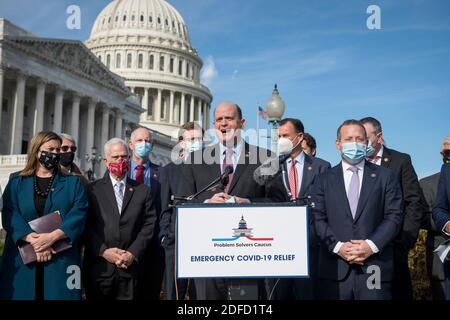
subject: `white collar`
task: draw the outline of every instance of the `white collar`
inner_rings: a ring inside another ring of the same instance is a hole
[[[296,164],[300,164],[300,165],[304,164],[305,156],[305,155],[303,151],[294,159],[296,160]],[[293,162],[292,161],[292,159],[290,156],[287,161],[289,163]]]
[[[123,183],[126,187],[126,182],[127,178],[126,174],[125,177],[120,181],[116,180],[111,174],[109,174],[113,187],[117,184],[115,183],[121,183],[119,184]]]

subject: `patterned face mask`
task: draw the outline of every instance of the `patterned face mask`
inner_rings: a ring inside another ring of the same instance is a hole
[[[58,166],[60,159],[60,154],[46,151],[41,151],[41,155],[39,159],[39,161],[45,168],[49,170],[53,169]]]

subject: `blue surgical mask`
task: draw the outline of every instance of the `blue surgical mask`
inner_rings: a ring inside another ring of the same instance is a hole
[[[352,142],[348,143],[343,143],[341,147],[341,153],[343,158],[349,163],[353,165],[358,163],[362,161],[366,156],[367,152],[367,145],[360,143],[355,142]]]
[[[135,145],[135,153],[140,159],[148,158],[153,149],[153,145],[147,142],[144,141],[136,144]]]
[[[186,149],[189,153],[197,151],[202,149],[203,145],[203,143],[201,141],[197,140],[193,142],[187,142],[186,145]]]

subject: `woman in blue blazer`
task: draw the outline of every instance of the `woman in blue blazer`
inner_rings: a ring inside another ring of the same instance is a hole
[[[40,132],[32,140],[28,151],[27,164],[20,174],[10,179],[3,195],[3,205],[2,220],[3,226],[7,233],[2,264],[0,268],[0,299],[29,300],[74,300],[81,299],[81,283],[79,239],[84,229],[88,205],[86,193],[80,181],[79,177],[61,174],[58,170],[59,155],[62,139],[54,132]],[[61,227],[50,233],[44,233],[38,234],[31,229],[28,222],[58,210],[62,219]],[[30,242],[39,260],[25,265],[18,251],[18,246]],[[55,253],[51,246],[60,239],[65,239],[71,243],[72,247],[59,253]]]

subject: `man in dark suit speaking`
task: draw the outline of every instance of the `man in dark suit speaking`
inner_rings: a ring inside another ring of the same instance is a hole
[[[319,291],[321,299],[388,299],[392,298],[391,283],[394,273],[393,266],[393,251],[392,242],[401,227],[403,215],[402,206],[402,197],[398,179],[393,171],[370,163],[365,160],[367,145],[367,136],[363,125],[357,120],[347,120],[338,128],[336,145],[341,154],[342,162],[336,166],[317,177],[311,193],[316,207],[311,210],[314,220],[317,234],[320,239],[319,257],[318,262]]]
[[[87,299],[107,299],[130,300],[139,298],[137,292],[139,281],[140,269],[145,252],[148,247],[153,236],[156,218],[156,211],[153,198],[150,189],[144,184],[140,184],[127,177],[129,166],[129,155],[126,143],[118,138],[113,138],[106,143],[104,148],[105,162],[109,173],[99,180],[88,185],[89,208],[85,234],[85,243],[84,274]]]
[[[192,195],[201,190],[224,172],[226,167],[233,166],[233,173],[229,174],[227,183],[221,188],[206,192],[198,196],[197,201],[211,203],[249,203],[256,198],[265,198],[265,187],[256,183],[253,178],[254,172],[268,156],[267,151],[248,144],[242,139],[241,131],[245,126],[245,121],[242,117],[242,112],[239,106],[230,102],[221,102],[214,111],[214,127],[219,143],[190,154],[183,167],[184,177],[182,190],[185,195]],[[197,299],[203,300],[208,299],[214,299],[219,300],[228,299],[230,290],[236,289],[239,293],[243,281],[220,279],[197,279],[195,283],[197,294]],[[264,286],[262,282],[261,292],[264,292]]]

